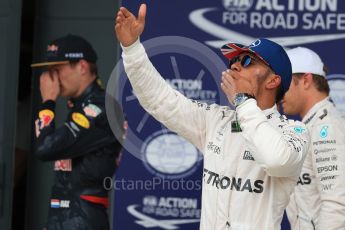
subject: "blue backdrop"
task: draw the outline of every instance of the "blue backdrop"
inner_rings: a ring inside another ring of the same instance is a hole
[[[123,5],[136,14],[140,3],[144,2],[149,6],[145,30],[141,38],[153,63],[161,74],[166,78],[168,83],[188,97],[213,103],[227,104],[219,87],[220,74],[226,67],[218,47],[230,41],[247,44],[260,37],[269,38],[288,48],[303,46],[310,48],[318,53],[329,68],[329,74],[331,79],[343,79],[345,71],[342,67],[342,56],[345,49],[345,1],[335,0],[217,0],[211,1],[189,0],[176,0],[172,1],[123,1]],[[114,206],[114,230],[166,229],[198,229],[200,214],[200,205],[202,166],[202,159],[195,147],[168,130],[146,113],[139,104],[125,75],[120,61],[113,73],[118,77],[118,88],[117,97],[123,106],[129,125],[122,162],[112,186],[115,193]],[[338,87],[335,95],[336,103],[344,104],[344,99]],[[282,224],[282,229],[290,229],[285,219]]]

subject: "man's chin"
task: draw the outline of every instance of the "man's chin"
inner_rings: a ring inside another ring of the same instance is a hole
[[[68,93],[62,90],[60,93],[60,96],[65,98],[70,96],[68,94]]]
[[[295,115],[286,107],[286,103],[284,102],[283,101],[281,105],[284,113],[284,114],[289,115]]]
[[[284,114],[287,115],[292,116],[297,114],[293,112],[285,107],[282,107],[283,109]]]

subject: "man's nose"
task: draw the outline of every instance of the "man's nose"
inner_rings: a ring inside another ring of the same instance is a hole
[[[240,71],[241,70],[241,66],[240,61],[237,61],[233,63],[230,67],[231,70],[236,71]]]

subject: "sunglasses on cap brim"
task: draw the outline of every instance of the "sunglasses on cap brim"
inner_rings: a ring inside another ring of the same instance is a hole
[[[241,66],[245,68],[249,66],[249,65],[253,63],[252,62],[256,60],[257,59],[255,59],[249,55],[248,54],[243,56],[242,55],[242,59],[240,56],[237,56],[233,58],[229,61],[229,66],[227,67],[231,68],[232,65],[237,62],[240,62]]]
[[[242,57],[242,58],[239,56],[237,56],[233,58],[229,61],[229,65],[228,68],[231,69],[231,67],[234,63],[239,62],[240,62],[241,66],[245,68],[249,66],[249,65],[253,63],[253,61],[257,61],[258,63],[258,60],[251,56],[247,54]],[[269,64],[264,60],[260,58],[260,59],[265,65],[269,67],[270,71],[271,70],[274,74],[275,72]]]

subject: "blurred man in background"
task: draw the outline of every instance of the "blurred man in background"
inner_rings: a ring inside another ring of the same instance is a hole
[[[54,183],[51,193],[51,199],[46,230],[104,230],[109,229],[107,212],[108,204],[108,192],[104,185],[105,180],[113,177],[116,167],[116,160],[121,149],[121,144],[117,141],[110,128],[105,110],[105,92],[97,75],[97,56],[90,43],[81,37],[73,35],[69,35],[57,39],[48,45],[45,62],[33,64],[32,67],[47,67],[40,77],[40,87],[42,102],[35,123],[36,133],[35,154],[43,161],[54,161]],[[60,127],[55,128],[55,103],[59,96],[69,99],[67,104],[69,112],[64,124]]]
[[[285,113],[291,115],[300,115],[307,126],[311,135],[311,143],[309,151],[303,166],[302,172],[287,210],[288,217],[293,230],[336,230],[345,229],[345,122],[340,113],[335,107],[329,96],[330,89],[327,81],[323,63],[318,55],[312,50],[302,47],[298,47],[287,51],[289,57],[292,65],[292,69],[293,77],[290,88],[286,94],[282,104]]]

